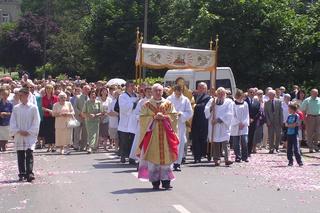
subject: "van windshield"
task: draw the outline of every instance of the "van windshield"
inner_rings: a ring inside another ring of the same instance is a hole
[[[233,95],[232,86],[231,88],[231,83],[230,79],[217,79],[216,82],[216,86],[217,88],[222,87],[226,88],[224,89],[229,89]],[[211,88],[211,85],[210,80],[198,80],[200,81],[196,81],[196,89],[198,85],[201,82],[205,82],[208,86],[208,88]]]
[[[175,85],[175,81],[165,81],[164,84],[165,87],[174,87]],[[189,87],[190,82],[185,80],[185,84],[187,87],[188,89]]]

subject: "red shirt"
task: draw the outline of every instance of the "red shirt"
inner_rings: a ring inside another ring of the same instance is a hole
[[[51,96],[51,99],[48,98],[46,94],[45,96],[42,97],[42,107],[52,110],[54,103],[58,102],[58,97],[56,96]],[[52,115],[48,112],[44,112],[44,117],[52,117]]]

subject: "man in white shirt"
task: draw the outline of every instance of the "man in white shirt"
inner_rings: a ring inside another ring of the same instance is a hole
[[[221,154],[220,149],[220,143],[224,151],[225,165],[228,166],[234,163],[229,160],[229,143],[231,131],[231,127],[233,115],[233,103],[232,99],[226,98],[226,92],[225,88],[221,87],[216,90],[217,98],[211,98],[209,102],[206,104],[205,111],[205,115],[208,120],[209,118],[208,133],[208,141],[212,143],[213,147],[213,157],[215,166],[220,166],[220,158]]]
[[[127,81],[126,86],[126,91],[122,94],[119,97],[118,104],[119,102],[119,116],[120,118],[118,128],[120,147],[121,163],[125,163],[127,158],[129,157],[130,152],[134,138],[134,134],[129,132],[129,127],[130,129],[129,122],[130,118],[134,112],[136,105],[137,107],[138,98],[136,94],[134,93],[135,89],[135,86],[133,82],[129,81]],[[129,164],[135,164],[135,160],[133,159],[129,159]]]
[[[181,171],[181,167],[182,159],[184,156],[184,148],[187,141],[187,135],[186,122],[192,118],[193,112],[190,100],[182,94],[182,88],[179,86],[175,86],[174,89],[174,93],[170,96],[167,98],[173,105],[178,114],[178,132],[179,144],[178,151],[179,149],[178,157],[177,161],[174,164],[174,171]]]
[[[26,87],[19,90],[20,101],[21,103],[15,106],[12,113],[10,121],[10,133],[14,138],[15,146],[17,151],[18,159],[19,177],[19,181],[23,181],[25,178],[28,182],[32,182],[35,179],[33,171],[33,152],[36,143],[39,130],[40,122],[40,118],[38,110],[36,105],[31,104],[28,100],[29,91]]]

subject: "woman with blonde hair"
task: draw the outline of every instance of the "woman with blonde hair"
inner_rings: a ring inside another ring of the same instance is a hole
[[[44,137],[46,145],[47,144],[48,144],[48,148],[47,152],[54,152],[55,134],[55,119],[52,115],[52,112],[53,106],[58,100],[57,96],[54,95],[54,89],[52,85],[48,84],[45,87],[45,94],[42,98],[42,109],[44,113],[43,116],[43,128],[45,129],[43,137]]]
[[[69,120],[73,118],[74,112],[72,105],[68,100],[67,102],[67,97],[66,93],[62,92],[61,91],[58,97],[59,101],[53,105],[53,110],[52,115],[56,118],[55,123],[55,140],[56,147],[60,148],[60,153],[63,154],[69,154],[71,150],[66,150],[66,148],[70,145],[72,141],[72,137],[73,129],[71,128],[67,128],[67,124]]]

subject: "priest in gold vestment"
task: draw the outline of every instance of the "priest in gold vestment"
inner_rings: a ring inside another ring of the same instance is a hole
[[[146,179],[153,183],[153,189],[158,190],[161,182],[163,189],[171,189],[170,181],[174,179],[174,177],[171,166],[178,158],[178,147],[179,141],[176,133],[177,129],[177,120],[178,116],[172,103],[162,97],[163,93],[163,87],[159,84],[154,84],[152,90],[153,98],[146,102],[141,109],[140,118],[140,142],[136,154],[141,160],[139,165],[138,178],[142,179]]]

